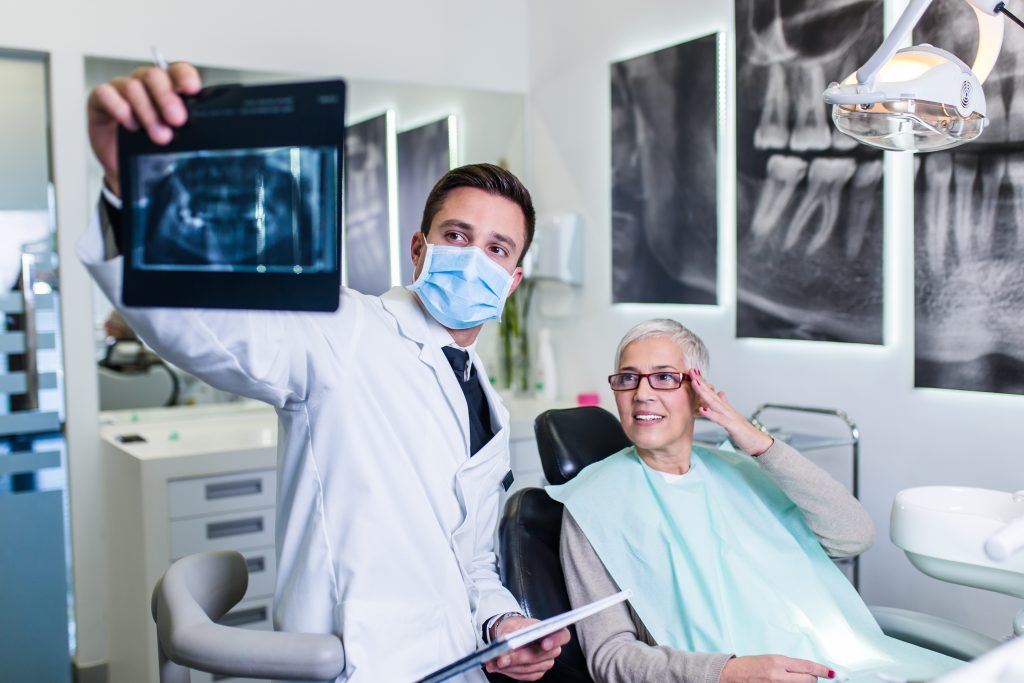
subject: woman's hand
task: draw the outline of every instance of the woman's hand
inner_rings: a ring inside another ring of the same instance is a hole
[[[726,430],[730,439],[737,448],[755,457],[763,453],[773,444],[774,438],[758,429],[729,403],[724,392],[715,392],[714,386],[706,383],[699,370],[695,369],[690,371],[691,383],[698,401],[697,411],[699,415],[708,419],[722,427]]]
[[[719,683],[815,683],[819,678],[832,679],[836,676],[833,671],[822,665],[811,661],[791,658],[779,655],[760,655],[733,658],[727,662],[720,676]]]

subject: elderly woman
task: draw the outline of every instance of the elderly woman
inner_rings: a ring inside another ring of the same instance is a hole
[[[871,681],[933,677],[959,665],[958,661],[884,636],[856,592],[830,559],[854,556],[871,546],[874,528],[864,508],[839,483],[786,444],[757,429],[707,383],[708,355],[702,340],[674,320],[651,320],[630,329],[618,347],[616,372],[610,378],[622,426],[635,445],[586,468],[567,484],[548,488],[549,495],[565,504],[560,555],[572,604],[580,605],[627,587],[635,592],[630,601],[577,624],[579,638],[592,675],[598,683],[646,681],[700,683],[808,683],[820,678]],[[724,428],[740,453],[701,448],[693,444],[694,420],[699,414]]]

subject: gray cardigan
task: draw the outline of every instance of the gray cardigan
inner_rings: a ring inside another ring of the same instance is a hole
[[[656,681],[668,683],[717,683],[730,654],[688,652],[657,644],[628,603],[621,603],[578,623],[576,629],[591,674],[597,683],[631,683],[637,681]],[[874,538],[873,524],[865,509],[843,486],[787,444],[778,440],[757,459],[763,468],[798,507],[830,557],[837,558],[856,556],[871,546]],[[560,554],[568,592],[572,606],[578,606],[611,594],[619,590],[579,526],[566,509],[563,517]]]

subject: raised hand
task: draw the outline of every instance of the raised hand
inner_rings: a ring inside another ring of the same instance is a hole
[[[773,443],[773,438],[755,427],[747,418],[736,410],[728,401],[724,391],[716,392],[714,386],[705,382],[699,370],[695,369],[690,371],[692,387],[698,400],[698,414],[723,427],[736,447],[753,456],[759,455],[768,449]]]
[[[184,124],[187,119],[187,111],[181,95],[194,95],[202,89],[202,83],[198,71],[190,64],[179,62],[171,65],[165,70],[155,66],[138,68],[128,77],[118,77],[96,87],[90,94],[87,107],[89,137],[93,152],[103,168],[106,185],[120,196],[117,139],[117,131],[119,124],[132,131],[144,129],[155,144],[167,144],[173,139],[173,129]]]

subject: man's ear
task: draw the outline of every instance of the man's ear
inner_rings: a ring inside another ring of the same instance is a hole
[[[410,255],[414,268],[414,279],[419,276],[420,266],[422,262],[426,248],[426,244],[425,235],[420,231],[416,231],[411,238],[410,249]]]
[[[515,292],[522,280],[523,276],[523,271],[522,267],[517,266],[512,274],[513,281],[508,296],[510,296]]]

